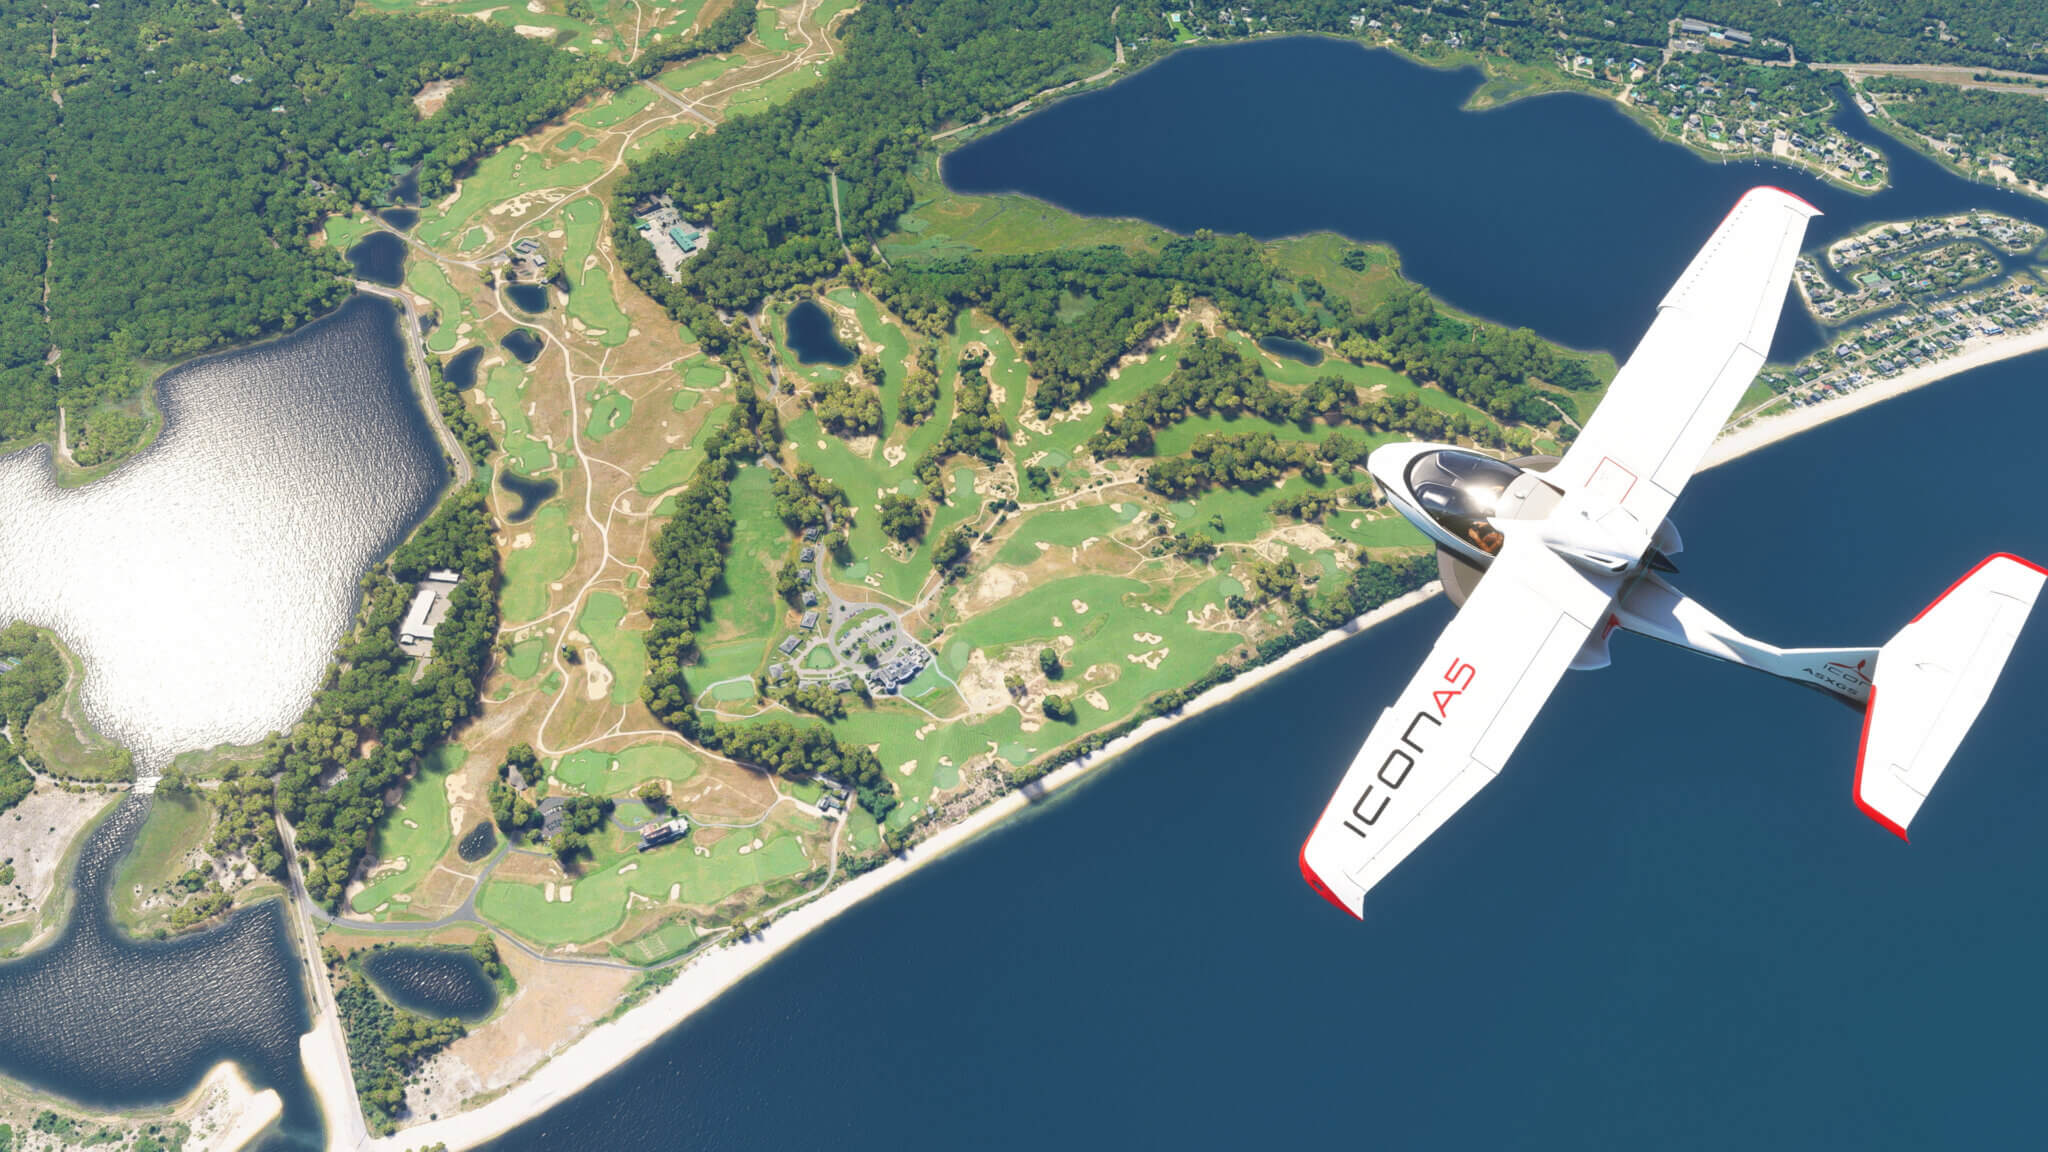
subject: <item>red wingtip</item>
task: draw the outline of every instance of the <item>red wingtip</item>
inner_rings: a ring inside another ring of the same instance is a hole
[[[1331,904],[1354,918],[1362,921],[1362,913],[1343,902],[1321,879],[1306,859],[1307,842],[1304,841],[1299,857],[1299,864],[1302,875],[1311,888]]]
[[[1871,722],[1877,701],[1877,692],[1874,684],[1868,700],[1859,744],[1854,783],[1853,799],[1859,810],[1903,841],[1910,843],[1905,829],[1867,803],[1863,798],[1862,789],[1865,759]]]
[[[1753,190],[1766,190],[1777,193],[1795,201],[1817,216],[1823,214],[1806,199],[1776,186],[1764,185]]]

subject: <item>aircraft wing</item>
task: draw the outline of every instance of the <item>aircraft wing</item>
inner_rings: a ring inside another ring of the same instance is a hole
[[[1587,637],[1607,616],[1614,586],[1573,567],[1532,536],[1514,536],[1509,541],[1396,702],[1381,715],[1301,851],[1304,878],[1324,897],[1361,919],[1364,895],[1499,772]]]
[[[1662,301],[1657,317],[1562,460],[1545,478],[1569,494],[1580,489],[1588,519],[1601,520],[1617,506],[1631,516],[1644,539],[1655,532],[1766,358],[1809,219],[1820,213],[1798,197],[1764,186],[1744,195]]]

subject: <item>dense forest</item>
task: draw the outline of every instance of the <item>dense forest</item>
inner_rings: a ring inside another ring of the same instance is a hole
[[[397,174],[417,164],[422,195],[441,196],[461,167],[562,111],[599,86],[628,79],[621,66],[579,59],[482,20],[351,15],[348,0],[317,0],[291,5],[194,5],[165,0],[53,0],[11,14],[0,42],[0,443],[52,431],[59,403],[76,410],[133,401],[154,365],[294,326],[337,304],[349,291],[340,254],[311,248],[306,238],[327,213],[386,199]],[[437,114],[421,119],[411,98],[428,81],[463,78]]]
[[[272,871],[283,863],[268,810],[273,777],[277,808],[293,822],[297,848],[307,859],[305,882],[309,897],[329,909],[338,907],[350,878],[373,850],[387,792],[402,785],[420,760],[472,714],[496,639],[498,566],[483,488],[474,485],[455,490],[388,560],[363,578],[363,606],[306,714],[285,738],[273,742],[255,765],[231,778],[213,797],[221,816],[215,849],[240,852]],[[423,669],[397,646],[395,632],[420,580],[430,569],[454,569],[461,578],[434,633],[433,650]]]
[[[69,676],[62,658],[50,640],[26,624],[16,622],[0,631],[0,812],[4,812],[25,797],[32,786],[32,776],[20,766],[22,762],[38,767],[41,762],[27,741],[26,726],[33,711],[62,690]]]
[[[1845,60],[1951,61],[2048,72],[2048,7],[1991,0],[1955,0],[1936,14],[1879,0],[1825,0],[1793,6],[1770,0],[1670,0],[1648,7],[1599,2],[1559,6],[1519,0],[1484,6],[1412,5],[1376,0],[1273,0],[1252,12],[1242,5],[1088,0],[989,3],[978,0],[901,0],[861,6],[846,23],[844,55],[825,80],[778,108],[742,118],[637,164],[618,189],[622,201],[668,191],[688,216],[713,226],[710,250],[685,265],[681,285],[672,287],[638,261],[633,276],[688,323],[686,306],[750,309],[769,293],[835,273],[843,262],[828,191],[827,174],[839,175],[848,244],[859,253],[890,232],[912,201],[907,174],[932,132],[1006,107],[1030,94],[1098,67],[1120,40],[1138,61],[1172,48],[1175,12],[1183,27],[1218,38],[1274,31],[1317,31],[1351,35],[1367,19],[1411,49],[1435,56],[1456,49],[1547,65],[1561,53],[1630,56],[1661,49],[1679,15],[1724,22],[1752,33],[1752,57]]]
[[[697,633],[708,623],[712,597],[724,579],[726,555],[735,524],[729,498],[731,477],[740,461],[779,454],[782,436],[774,410],[742,383],[731,419],[705,436],[706,456],[679,497],[676,511],[654,538],[655,563],[648,585],[648,675],[642,698],[657,718],[701,746],[746,764],[790,778],[824,777],[854,790],[863,806],[880,820],[896,806],[896,796],[873,750],[840,741],[825,726],[775,721],[718,724],[698,714],[685,669],[695,661]],[[783,484],[778,500],[794,508],[808,500],[824,501],[803,478]]]
[[[322,951],[333,983],[336,1008],[342,1019],[356,1091],[372,1131],[387,1135],[396,1130],[396,1120],[406,1114],[404,1099],[406,1078],[418,1065],[468,1032],[460,1019],[427,1017],[390,1005],[373,990],[357,964],[330,946]]]
[[[1954,139],[1964,152],[1985,160],[1993,151],[2011,157],[2013,173],[2024,179],[2048,183],[2048,100],[2035,93],[2011,93],[1970,90],[1896,77],[1876,76],[1865,81],[1864,88],[1881,100],[1884,111],[1904,126],[1940,142]]]

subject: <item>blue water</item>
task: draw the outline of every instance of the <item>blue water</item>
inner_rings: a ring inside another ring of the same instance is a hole
[[[1606,99],[1556,93],[1473,115],[1460,109],[1481,78],[1476,70],[1436,71],[1344,40],[1292,38],[1183,51],[1110,88],[1068,99],[949,154],[942,169],[950,187],[972,193],[1020,191],[1083,213],[1142,218],[1183,233],[1205,228],[1271,238],[1325,229],[1397,247],[1405,274],[1460,308],[1575,346],[1625,353],[1634,346],[1671,281],[1746,188],[1768,182],[1803,196],[1826,213],[1807,233],[1814,247],[1876,222],[1985,207],[2048,224],[2048,204],[1964,181],[1880,135],[1849,108],[1836,123],[1891,157],[1892,187],[1868,198],[1823,184],[1797,170],[1774,165],[1716,163],[1655,139]],[[1803,314],[1787,314],[1772,359],[1793,360],[1818,346],[1819,333]]]
[[[1452,613],[1439,599],[1167,733],[1066,796],[830,924],[605,1081],[501,1142],[502,1149],[559,1148],[565,1139],[610,1149],[728,1146],[954,1149],[1069,1146],[1470,1148],[2015,1147],[2032,1144],[2048,1111],[2036,1082],[2048,1000],[2033,994],[2048,955],[2048,851],[2037,703],[2048,691],[2048,621],[2035,620],[1974,732],[1903,844],[1856,811],[1850,798],[1859,716],[1826,698],[1630,636],[1616,638],[1613,669],[1568,676],[1504,775],[1374,893],[1362,926],[1333,911],[1300,882],[1295,851],[1382,703],[1392,698]],[[1738,626],[1783,643],[1879,643],[1989,550],[2048,555],[2026,432],[2048,418],[2048,356],[1991,367],[1853,416],[1700,477],[1676,509],[1687,541],[1681,584]],[[1910,462],[1944,436],[1981,445],[1963,486],[1952,466],[1916,473]]]
[[[378,990],[399,1007],[427,1017],[455,1017],[473,1023],[487,1017],[497,1004],[497,990],[478,961],[465,952],[436,948],[397,947],[372,950],[361,962],[362,969]]]
[[[825,364],[840,366],[852,364],[856,353],[838,339],[831,316],[816,301],[806,300],[791,308],[786,321],[786,342],[801,364]]]
[[[1326,653],[1223,708],[1177,726],[1079,787],[828,925],[603,1082],[512,1134],[497,1147],[1161,1148],[1892,1148],[2032,1146],[2048,1113],[2037,1084],[2048,999],[2034,993],[2048,955],[2048,850],[2037,702],[2048,694],[2048,618],[2023,635],[2000,689],[1903,845],[1858,812],[1849,797],[1860,717],[1826,698],[1630,636],[1616,638],[1613,669],[1568,676],[1504,775],[1374,893],[1363,926],[1337,914],[1302,885],[1294,854],[1381,705],[1399,690],[1452,612],[1440,599]],[[1027,186],[1077,208],[1270,235],[1323,226],[1396,243],[1410,273],[1464,307],[1586,346],[1631,347],[1663,290],[1743,186],[1778,182],[1834,211],[1816,240],[1854,218],[1910,216],[1935,204],[2013,206],[1891,150],[1900,189],[1863,203],[1780,170],[1711,166],[1650,138],[1595,102],[1551,97],[1476,116],[1454,113],[1473,77],[1424,71],[1340,43],[1286,42],[1181,54],[1104,94],[1067,102],[956,155],[947,173],[961,183],[973,157],[1013,149],[983,187]],[[1674,512],[1687,541],[1679,583],[1740,627],[1782,644],[1878,644],[1988,551],[2048,556],[2033,445],[2048,416],[2048,355],[2000,364],[1857,414],[1699,477]],[[1050,124],[1091,144],[1084,154],[1052,147]]]

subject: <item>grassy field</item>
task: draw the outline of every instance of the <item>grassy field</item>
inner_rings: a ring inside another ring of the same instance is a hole
[[[883,252],[892,259],[929,257],[936,254],[978,252],[994,255],[1035,252],[1110,244],[1132,250],[1157,251],[1173,238],[1173,233],[1139,221],[1084,217],[1024,196],[967,196],[948,191],[933,169],[921,166],[912,172],[913,208],[901,219],[898,232],[882,241]]]
[[[618,90],[602,103],[571,118],[573,122],[592,129],[610,128],[644,111],[656,98],[655,94],[642,85],[634,85]]]
[[[689,95],[689,90],[710,82],[744,61],[739,55],[719,57],[703,57],[670,69],[660,74],[656,81],[663,87],[678,94]]]
[[[438,355],[445,355],[454,350],[462,338],[458,330],[464,321],[473,321],[473,314],[459,292],[450,284],[440,266],[432,261],[415,259],[407,262],[405,282],[409,290],[429,300],[438,316],[438,323],[426,340],[428,350]]]
[[[609,592],[595,592],[590,595],[578,620],[578,628],[590,637],[605,665],[614,674],[609,696],[613,703],[623,705],[638,699],[647,671],[647,655],[639,630],[621,628],[621,622],[627,612],[623,598]]]
[[[631,397],[607,386],[601,386],[591,394],[591,412],[583,434],[593,441],[599,441],[627,423],[631,419],[633,408]]]
[[[375,837],[375,858],[380,862],[404,860],[403,867],[382,875],[351,899],[350,908],[360,914],[367,914],[411,891],[426,877],[449,848],[452,837],[447,786],[448,777],[462,766],[469,753],[459,745],[443,745],[424,758],[399,805],[386,810]]]
[[[550,584],[561,579],[575,562],[576,548],[568,523],[568,512],[558,503],[551,502],[520,528],[524,530],[520,535],[531,536],[531,545],[514,548],[507,557],[501,602],[504,619],[512,624],[536,618],[546,611],[551,595]]]
[[[525,680],[537,675],[551,643],[544,637],[534,637],[515,643],[505,661],[506,672],[514,678]]]
[[[162,922],[167,909],[154,909],[145,914],[137,905],[140,898],[158,894],[188,870],[187,856],[204,845],[213,823],[212,807],[197,795],[157,795],[129,853],[120,861],[111,889],[111,904],[120,923],[132,933],[142,933]]]
[[[563,758],[553,769],[552,775],[566,785],[589,795],[604,796],[621,796],[631,793],[647,779],[663,779],[677,784],[696,775],[700,765],[697,758],[678,744],[658,742],[630,746],[615,753],[591,750],[580,751]]]
[[[481,161],[470,175],[462,180],[456,197],[445,205],[426,209],[414,230],[414,237],[423,243],[437,247],[462,234],[478,213],[518,196],[540,190],[580,186],[595,180],[604,172],[604,164],[596,159],[555,161],[529,152],[515,143]],[[653,94],[634,88],[649,100]]]
[[[681,954],[697,942],[699,935],[691,925],[680,921],[673,921],[628,943],[614,946],[611,950],[613,955],[634,964],[647,965],[655,964]]]
[[[573,285],[566,307],[568,315],[586,325],[585,333],[609,348],[624,343],[629,335],[630,323],[619,307],[613,294],[607,268],[595,253],[596,242],[603,223],[603,207],[595,197],[583,197],[571,202],[563,211],[566,253],[565,265]],[[645,88],[635,87],[635,91],[653,97]]]
[[[621,849],[627,834],[615,830],[609,835],[613,842],[568,885],[567,899],[558,885],[550,901],[548,887],[494,878],[483,886],[476,899],[479,913],[526,939],[546,946],[594,941],[623,924],[629,892],[660,902],[669,902],[672,891],[682,904],[711,905],[733,894],[776,879],[803,874],[813,868],[795,833],[771,826],[758,832],[763,847],[755,850],[744,833],[725,836],[699,856],[696,837],[646,854]]]

